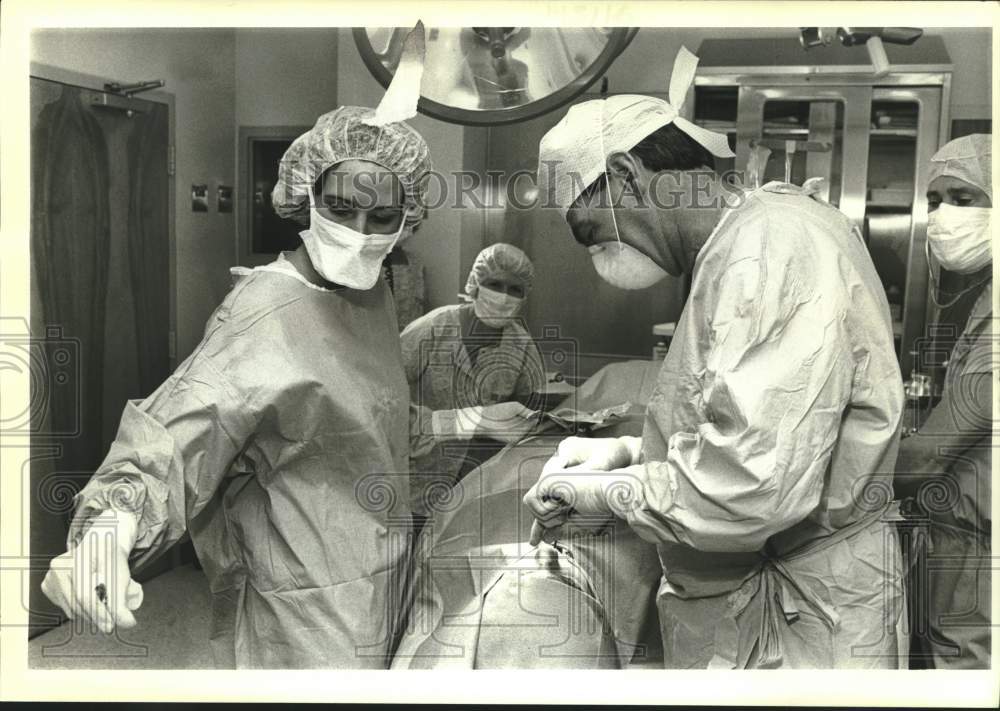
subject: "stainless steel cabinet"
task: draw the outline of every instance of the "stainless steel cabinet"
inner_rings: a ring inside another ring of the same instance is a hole
[[[700,125],[728,134],[737,156],[730,167],[746,175],[754,145],[771,150],[761,181],[785,179],[786,173],[797,185],[812,177],[826,178],[823,197],[838,207],[856,223],[864,235],[888,296],[902,372],[907,378],[912,368],[911,352],[920,347],[929,321],[928,268],[925,253],[927,175],[930,157],[947,137],[951,65],[940,37],[923,37],[915,47],[890,47],[891,73],[877,78],[866,65],[866,52],[849,53],[847,48],[825,48],[827,53],[801,50],[794,39],[747,40],[735,48],[732,41],[707,40],[699,49],[700,64],[687,115]],[[736,56],[745,64],[733,66]]]

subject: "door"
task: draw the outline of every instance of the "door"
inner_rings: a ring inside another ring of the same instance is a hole
[[[463,274],[467,272],[478,249],[502,240],[524,249],[535,266],[535,282],[524,311],[527,324],[547,358],[546,369],[562,371],[566,375],[587,377],[609,362],[630,358],[649,359],[656,339],[651,332],[654,324],[678,320],[685,299],[684,280],[668,277],[646,290],[627,291],[609,285],[597,275],[587,251],[575,242],[567,224],[555,208],[541,208],[525,195],[537,170],[539,141],[565,114],[564,108],[531,120],[488,129],[486,167],[507,176],[522,176],[510,181],[503,209],[486,209],[483,241],[473,249],[463,249]],[[598,98],[584,93],[575,103]]]
[[[125,98],[32,76],[30,86],[32,222],[30,240],[32,271],[30,280],[32,357],[40,365],[31,381],[32,408],[30,546],[37,568],[30,577],[30,636],[60,621],[56,610],[39,590],[48,559],[65,551],[67,524],[76,494],[103,459],[116,432],[126,399],[148,396],[169,374],[170,293],[169,186],[168,166],[169,108],[165,103]]]

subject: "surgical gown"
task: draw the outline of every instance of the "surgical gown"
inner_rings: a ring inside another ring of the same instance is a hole
[[[498,342],[483,342],[474,363],[468,352],[462,330],[461,311],[472,306],[451,305],[438,308],[411,323],[401,334],[403,358],[414,409],[411,449],[413,476],[411,480],[411,506],[413,511],[426,515],[434,508],[426,499],[458,481],[467,457],[468,443],[457,439],[441,439],[433,436],[431,413],[511,401],[529,403],[533,393],[544,389],[545,375],[540,352],[528,332],[515,320],[505,327]]]
[[[990,283],[975,300],[968,321],[950,353],[941,400],[917,434],[903,441],[897,471],[902,490],[915,493],[929,537],[925,563],[914,588],[915,608],[926,616],[926,648],[920,651],[928,655],[936,669],[989,669],[991,652],[991,517],[992,433],[996,425],[992,422],[993,381],[994,377],[992,287]]]
[[[908,645],[901,558],[892,516],[892,474],[898,447],[903,397],[886,296],[861,237],[842,213],[789,184],[769,183],[726,214],[697,257],[690,294],[648,407],[643,435],[643,496],[627,517],[640,536],[657,543],[663,571],[658,607],[667,668],[906,668]]]
[[[164,551],[189,530],[213,594],[212,648],[219,666],[243,668],[386,668],[397,620],[410,515],[407,508],[408,398],[391,295],[382,281],[374,289],[327,291],[309,284],[284,260],[243,274],[208,323],[203,340],[167,381],[145,400],[128,403],[107,458],[78,497],[77,520],[108,506],[109,501],[130,502],[140,516],[132,564],[141,564]]]

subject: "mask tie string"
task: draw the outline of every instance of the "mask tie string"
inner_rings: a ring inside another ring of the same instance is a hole
[[[952,298],[944,303],[939,302],[937,298],[937,293],[939,290],[939,283],[935,277],[931,264],[929,246],[929,242],[925,240],[924,248],[929,277],[932,284],[930,291],[931,300],[937,308],[942,309],[949,308],[959,301],[964,295],[988,282],[992,277],[992,272],[985,278],[969,286],[954,294]]]
[[[610,176],[606,161],[608,156],[606,151],[604,139],[604,119],[603,117],[606,100],[602,100],[600,114],[600,129],[599,133],[602,158],[604,161],[603,171],[606,182],[608,198],[612,200],[610,206],[616,237],[620,251],[624,251],[624,246],[621,240],[616,218],[614,206],[614,200],[611,191]]]

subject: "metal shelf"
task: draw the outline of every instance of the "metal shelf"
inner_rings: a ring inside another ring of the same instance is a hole
[[[902,128],[874,128],[870,130],[869,135],[875,137],[887,137],[910,138],[916,138],[918,134],[916,129]]]

